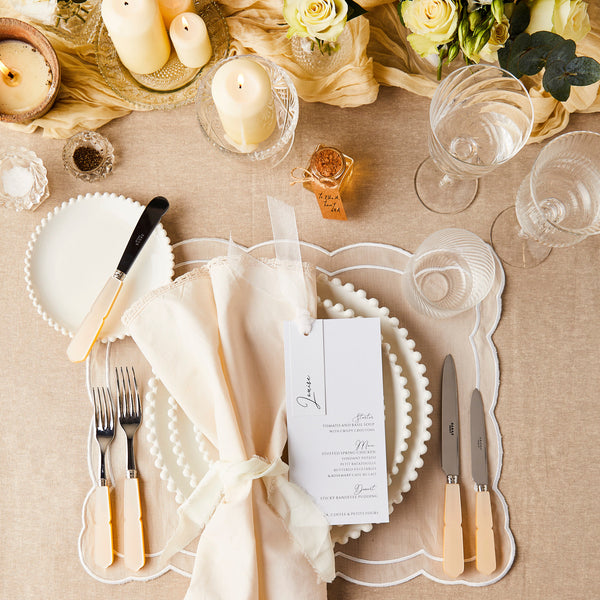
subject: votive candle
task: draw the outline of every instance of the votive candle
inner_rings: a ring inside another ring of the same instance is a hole
[[[220,67],[215,74],[212,83],[212,97],[225,132],[232,142],[243,152],[252,152],[258,144],[267,139],[276,127],[276,116],[270,78],[263,66],[256,61],[249,58],[239,58],[227,62]]]
[[[101,10],[102,18],[119,57],[124,66],[131,72],[139,74],[148,74],[159,70],[169,59],[171,48],[166,29],[158,7],[157,0],[103,0]]]
[[[170,37],[180,62],[184,65],[191,68],[199,68],[205,65],[209,61],[212,54],[212,49],[206,26],[202,18],[198,14],[187,12],[174,17],[170,27]]]
[[[52,74],[49,66],[40,52],[31,45],[23,41],[10,39],[0,42],[0,112],[10,114],[19,114],[27,112],[39,106],[48,96],[52,83]]]

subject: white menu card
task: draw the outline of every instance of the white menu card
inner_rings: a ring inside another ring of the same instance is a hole
[[[285,359],[288,438],[289,478],[312,497],[332,525],[389,522],[380,323],[378,318],[316,320],[309,335],[302,335],[294,322],[285,322]]]

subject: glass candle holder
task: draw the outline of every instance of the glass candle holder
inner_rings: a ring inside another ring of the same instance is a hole
[[[274,167],[286,157],[292,147],[299,114],[299,102],[295,87],[288,74],[279,66],[268,60],[256,55],[238,55],[219,61],[202,77],[196,99],[196,114],[202,130],[213,145],[226,154],[248,163],[255,163],[268,168]],[[263,67],[268,76],[275,114],[275,125],[271,134],[262,141],[244,146],[236,143],[227,133],[212,95],[212,86],[216,74],[224,65],[242,59],[246,61],[254,61]]]
[[[49,196],[47,171],[42,161],[34,152],[22,147],[11,147],[0,155],[0,204],[18,211],[35,209]]]
[[[68,139],[63,149],[63,163],[67,171],[74,176],[85,181],[92,182],[102,178],[112,171],[114,160],[114,148],[107,138],[93,131],[85,131],[77,134]]]

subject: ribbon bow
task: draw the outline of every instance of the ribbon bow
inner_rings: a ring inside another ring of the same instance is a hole
[[[162,553],[162,558],[165,562],[200,534],[218,506],[223,501],[231,502],[248,493],[254,480],[261,479],[266,489],[268,503],[283,521],[290,535],[302,549],[306,557],[321,579],[328,582],[335,578],[335,563],[328,522],[322,513],[305,491],[287,479],[289,467],[279,457],[270,463],[257,455],[249,459],[237,461],[218,461],[212,464],[208,472],[187,500],[178,510],[179,521],[175,532]]]

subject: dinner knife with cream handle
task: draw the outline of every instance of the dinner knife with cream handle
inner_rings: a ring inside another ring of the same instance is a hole
[[[479,390],[475,389],[472,394],[470,412],[472,475],[476,485],[476,567],[479,572],[490,575],[496,568],[496,560],[490,492],[488,490],[487,439],[485,425],[485,416],[482,398]]]
[[[73,362],[80,362],[86,359],[93,345],[99,336],[101,329],[113,306],[121,290],[125,277],[163,215],[169,207],[168,201],[163,196],[157,196],[150,201],[143,211],[125,248],[116,270],[103,287],[70,343],[67,350],[68,358]]]
[[[444,361],[442,376],[441,454],[442,467],[447,477],[445,493],[443,542],[443,571],[451,577],[457,577],[464,571],[464,557],[462,523],[462,515],[460,486],[458,482],[459,472],[459,423],[457,379],[455,364],[452,355],[447,355]]]

